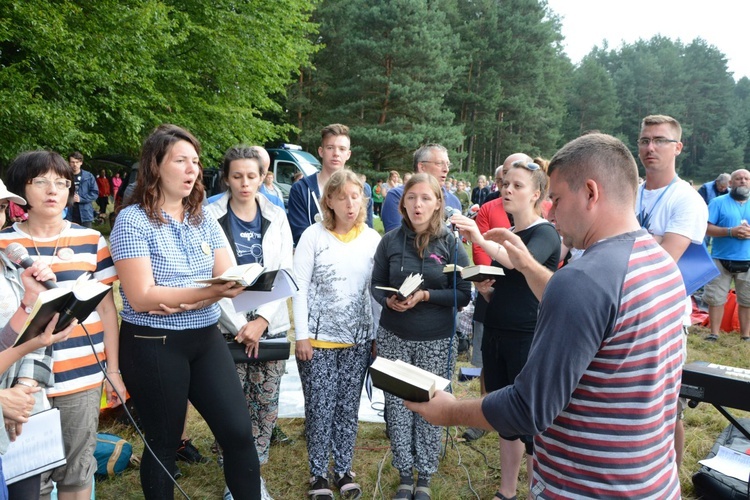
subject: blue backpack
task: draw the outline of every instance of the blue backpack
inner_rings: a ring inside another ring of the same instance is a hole
[[[112,434],[102,433],[97,433],[96,446],[94,453],[95,458],[97,461],[97,469],[96,474],[100,476],[111,477],[121,473],[127,468],[130,463],[132,454],[132,445],[124,439]]]

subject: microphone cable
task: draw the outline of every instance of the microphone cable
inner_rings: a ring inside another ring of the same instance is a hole
[[[132,424],[143,443],[145,448],[167,474],[170,479],[185,499],[190,500],[189,496],[181,487],[177,482],[171,472],[167,470],[165,466],[158,458],[147,442],[144,435],[136,423],[135,420],[127,407],[126,401],[123,395],[118,392],[115,386],[111,381],[108,376],[106,369],[102,363],[96,350],[90,335],[85,325],[81,323],[86,336],[98,365],[106,380],[112,386],[113,390],[120,400],[124,410],[129,420]]]
[[[453,319],[452,324],[452,332],[450,337],[447,363],[445,371],[445,376],[450,382],[449,386],[452,394],[453,390],[453,379],[451,371],[451,365],[453,358],[453,346],[456,334],[458,309],[457,294],[457,284],[458,272],[457,265],[459,245],[461,241],[457,230],[452,231],[454,242],[452,279],[453,277],[453,302],[452,315]],[[444,459],[447,453],[448,443],[450,436],[450,431],[451,425],[446,428],[446,437],[445,446],[443,450],[441,459]]]

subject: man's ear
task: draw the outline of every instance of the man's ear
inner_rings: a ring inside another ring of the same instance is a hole
[[[593,207],[598,201],[601,194],[600,187],[595,180],[591,179],[587,179],[584,184],[583,188],[585,190],[587,197],[587,201],[586,208],[589,209]]]

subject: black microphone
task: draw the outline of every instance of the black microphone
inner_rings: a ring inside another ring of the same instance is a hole
[[[14,263],[25,269],[26,269],[32,266],[34,262],[30,257],[25,247],[23,247],[20,243],[14,242],[9,244],[5,251],[8,258]],[[57,282],[51,280],[40,282],[48,289],[58,288]]]

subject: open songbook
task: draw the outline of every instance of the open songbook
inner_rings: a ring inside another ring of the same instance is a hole
[[[225,271],[221,276],[211,278],[195,280],[196,283],[207,284],[214,284],[225,283],[234,281],[245,287],[253,285],[259,277],[265,270],[264,266],[257,263],[251,263],[249,264],[239,265],[231,267]]]
[[[374,386],[382,390],[405,400],[417,402],[426,402],[432,398],[436,390],[443,390],[450,384],[449,380],[400,360],[393,361],[379,356],[372,363],[368,369]]]
[[[416,291],[418,290],[424,281],[421,273],[411,273],[404,281],[398,289],[390,287],[379,286],[375,286],[375,288],[396,294],[399,300],[405,300]]]
[[[457,266],[453,264],[444,266],[443,273],[452,273],[455,267],[464,280],[477,282],[492,279],[496,279],[500,276],[504,276],[504,272],[502,268],[488,265],[474,265],[465,267]]]
[[[91,314],[106,295],[110,291],[111,287],[93,279],[89,279],[91,275],[87,273],[82,275],[76,281],[72,289],[62,288],[53,288],[40,293],[15,343],[16,347],[42,333],[56,312],[61,313],[54,331],[56,333],[64,329],[76,318],[81,323]]]

